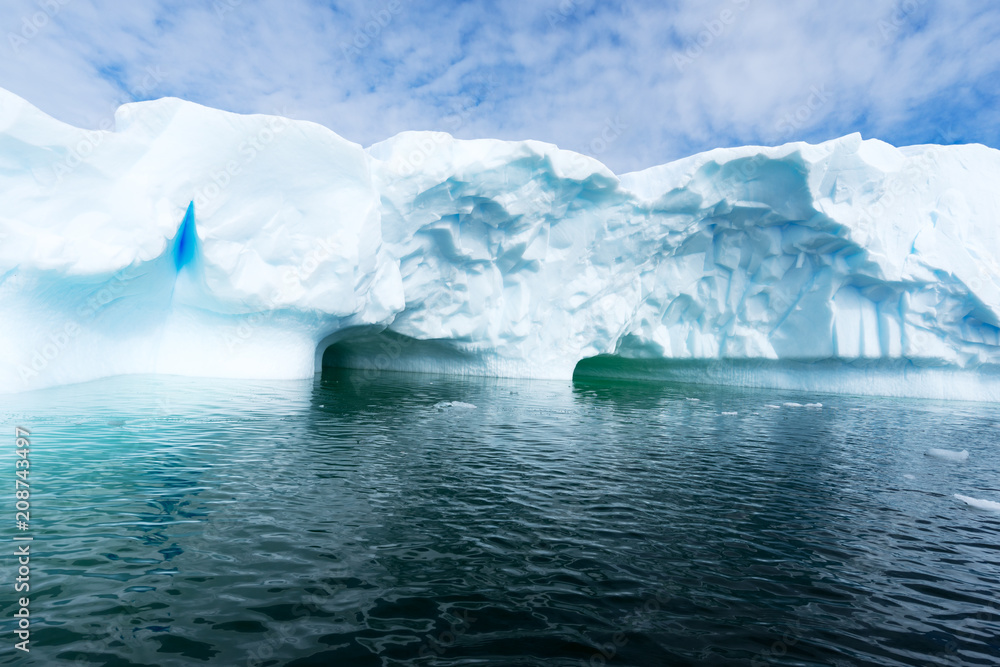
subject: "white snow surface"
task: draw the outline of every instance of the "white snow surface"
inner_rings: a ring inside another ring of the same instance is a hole
[[[365,368],[568,379],[581,359],[611,354],[665,378],[799,389],[1000,401],[1000,152],[980,145],[895,147],[854,134],[824,143],[720,149],[619,177],[597,160],[536,141],[458,140],[439,132],[407,132],[365,149],[316,124],[273,116],[232,114],[172,98],[121,106],[112,129],[92,132],[62,124],[7,91],[0,94],[0,391],[21,391],[130,372],[256,378],[308,378],[319,369],[327,345],[336,344],[338,363]]]

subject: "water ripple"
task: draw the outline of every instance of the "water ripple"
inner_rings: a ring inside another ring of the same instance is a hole
[[[996,419],[975,405],[640,384],[531,382],[386,374],[359,387],[339,372],[313,382],[241,383],[154,377],[121,378],[13,397],[3,409],[4,422],[31,427],[33,437],[32,655],[40,664],[223,665],[853,665],[998,664],[1000,654],[1000,516],[967,505],[953,496],[998,500]],[[948,461],[923,455],[929,448],[969,451],[968,460]],[[11,637],[13,600],[0,598],[1,629]],[[7,652],[0,665],[18,661]]]

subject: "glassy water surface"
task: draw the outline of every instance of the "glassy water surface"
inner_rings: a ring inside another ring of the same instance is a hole
[[[966,505],[955,494],[1000,502],[1000,421],[993,406],[634,383],[537,382],[398,374],[370,378],[344,371],[309,382],[241,382],[132,376],[2,398],[0,415],[9,443],[1,448],[13,524],[14,425],[31,430],[31,655],[14,650],[14,528],[5,532],[0,664],[85,665],[801,665],[1000,665],[1000,514]],[[932,447],[969,451],[968,461],[951,462],[924,455]]]

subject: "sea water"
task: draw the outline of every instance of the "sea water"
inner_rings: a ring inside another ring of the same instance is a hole
[[[1000,418],[994,405],[901,400],[633,382],[545,382],[332,370],[311,382],[271,382],[126,376],[2,398],[0,420],[7,438],[0,461],[6,482],[0,663],[54,665],[731,665],[994,665],[1000,663],[1000,513],[988,509],[1000,499]],[[15,426],[30,431],[30,527],[15,529]],[[15,537],[30,537],[30,593],[15,593]],[[16,649],[19,597],[30,594],[30,654]],[[969,453],[953,460],[927,455],[930,448]]]

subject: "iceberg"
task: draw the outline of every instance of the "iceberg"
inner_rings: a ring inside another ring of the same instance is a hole
[[[959,494],[954,494],[954,497],[960,500],[970,506],[982,510],[994,512],[1000,512],[1000,502],[978,499]]]
[[[958,451],[938,448],[930,448],[925,453],[926,456],[954,462],[963,462],[969,459],[969,452],[965,450]]]
[[[325,366],[556,379],[592,374],[823,391],[1000,401],[1000,152],[980,145],[895,147],[854,134],[816,145],[724,148],[619,177],[598,160],[537,141],[459,140],[439,132],[406,132],[366,149],[317,124],[274,116],[233,114],[172,98],[121,106],[107,129],[87,130],[60,123],[9,92],[0,90],[0,355],[0,391],[21,391],[132,372],[244,378],[308,378]]]
[[[437,403],[432,407],[435,409],[446,409],[450,408],[461,409],[477,409],[476,405],[470,403],[459,401],[446,401]]]

